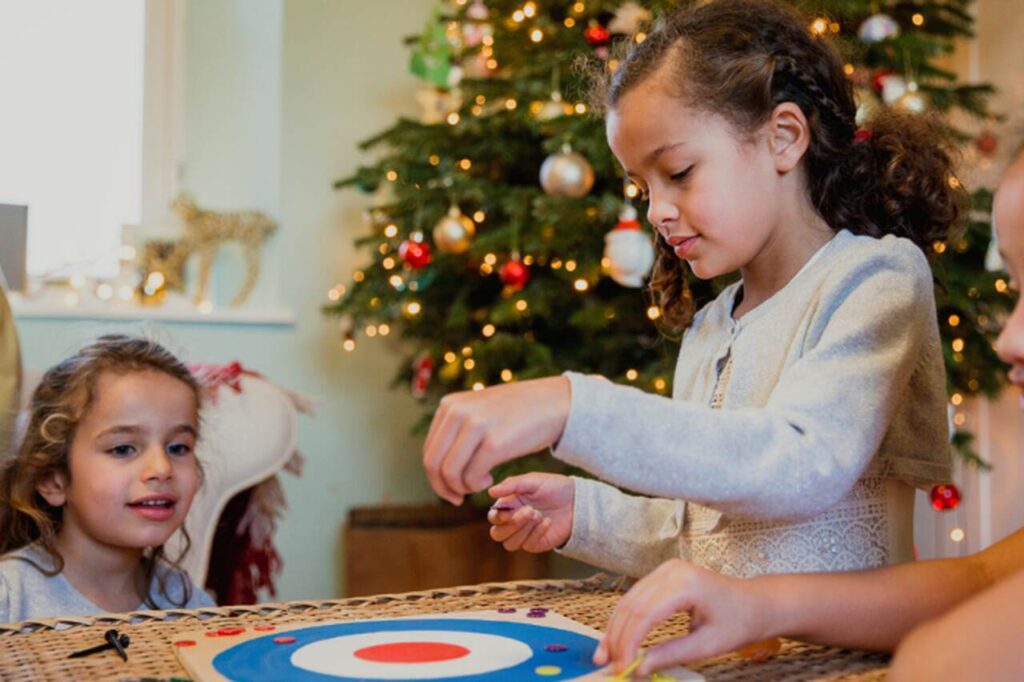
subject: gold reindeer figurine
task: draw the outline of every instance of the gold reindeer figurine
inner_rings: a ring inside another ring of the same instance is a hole
[[[176,243],[182,264],[192,253],[199,253],[198,289],[194,297],[196,304],[206,299],[209,277],[216,253],[221,243],[228,241],[237,241],[245,248],[246,278],[241,288],[231,301],[230,306],[240,306],[249,296],[256,283],[260,270],[260,247],[278,226],[265,214],[255,211],[221,213],[199,209],[189,195],[183,193],[172,203],[172,207],[183,219],[186,225],[184,236]]]

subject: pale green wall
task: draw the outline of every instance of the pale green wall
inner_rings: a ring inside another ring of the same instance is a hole
[[[330,182],[352,170],[359,160],[356,142],[382,129],[400,114],[416,116],[415,81],[408,73],[402,37],[419,31],[434,3],[428,0],[191,0],[187,6],[186,48],[185,159],[182,180],[203,207],[265,209],[282,226],[264,256],[268,270],[257,299],[293,307],[298,319],[294,327],[268,327],[171,324],[160,327],[160,335],[192,360],[218,362],[236,359],[279,382],[323,399],[317,418],[300,423],[300,448],[308,458],[303,478],[282,477],[290,508],[276,539],[285,563],[278,599],[327,598],[341,594],[340,531],[348,507],[383,501],[416,501],[432,499],[419,468],[419,443],[406,434],[420,410],[406,392],[388,390],[395,357],[384,342],[362,343],[353,355],[341,353],[335,324],[318,313],[327,290],[360,263],[350,241],[364,229],[360,216],[365,198],[356,192],[334,192]],[[27,367],[47,367],[100,331],[139,328],[126,324],[22,319],[18,323]],[[229,254],[222,262],[217,283],[231,291],[240,276]]]

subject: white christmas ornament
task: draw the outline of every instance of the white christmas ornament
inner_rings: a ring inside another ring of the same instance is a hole
[[[859,38],[865,42],[876,42],[897,37],[901,31],[899,25],[891,16],[884,14],[875,14],[865,20],[859,28],[858,32]]]
[[[621,5],[615,12],[615,17],[608,23],[608,30],[613,34],[632,35],[651,18],[651,13],[636,2],[630,0]]]
[[[609,262],[609,273],[613,280],[622,286],[637,288],[643,286],[643,282],[653,265],[655,256],[653,244],[638,222],[636,209],[628,204],[621,213],[617,225],[605,235],[605,256]]]
[[[882,86],[882,100],[889,105],[895,104],[907,92],[908,88],[906,81],[901,75],[895,74],[890,74],[880,79]]]
[[[466,16],[471,19],[478,21],[486,20],[489,16],[489,11],[488,9],[482,0],[476,0],[466,9]]]

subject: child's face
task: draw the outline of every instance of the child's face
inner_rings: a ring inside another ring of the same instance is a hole
[[[194,453],[197,430],[197,405],[189,386],[168,375],[154,370],[126,374],[104,373],[97,380],[93,403],[78,425],[69,450],[69,480],[65,482],[61,533],[76,533],[95,543],[110,547],[140,549],[163,544],[183,522],[200,482],[199,470]]]
[[[649,196],[648,220],[680,257],[688,261],[695,275],[705,279],[736,271],[751,262],[767,243],[778,212],[779,200],[774,181],[777,175],[767,142],[747,143],[722,117],[693,110],[663,89],[656,74],[626,93],[607,117],[608,143],[632,180]]]
[[[993,211],[1000,249],[1013,285],[1018,289],[1024,279],[1024,156],[1020,156],[1010,168],[1004,177],[996,194]],[[997,342],[996,347],[999,357],[1012,366],[1009,376],[1011,382],[1024,390],[1024,305],[1018,297],[1014,310],[1007,320]],[[1024,408],[1024,395],[1020,401]]]

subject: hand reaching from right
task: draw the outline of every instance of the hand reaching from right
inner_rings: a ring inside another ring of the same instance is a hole
[[[572,529],[575,490],[574,481],[569,477],[557,474],[541,473],[530,473],[522,475],[510,477],[489,489],[489,494],[497,500],[487,515],[492,525],[490,533],[492,539],[503,544],[507,551],[523,550],[533,553],[546,552],[562,546],[569,540]]]

